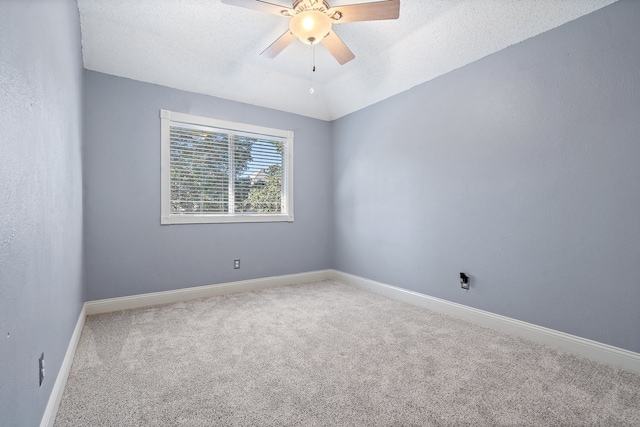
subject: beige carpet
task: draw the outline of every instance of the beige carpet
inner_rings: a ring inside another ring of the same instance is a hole
[[[242,293],[88,317],[56,420],[56,426],[505,426],[640,426],[640,376],[581,358],[338,283],[321,282]]]

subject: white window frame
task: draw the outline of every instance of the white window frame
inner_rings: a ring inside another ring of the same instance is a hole
[[[219,223],[266,222],[293,222],[293,131],[282,130],[197,116],[160,109],[161,127],[161,224]],[[283,173],[283,187],[281,196],[283,212],[278,214],[270,213],[265,214],[253,213],[195,214],[171,213],[171,185],[170,162],[170,128],[173,123],[179,123],[217,128],[244,133],[251,133],[263,136],[271,136],[285,139],[286,143]]]

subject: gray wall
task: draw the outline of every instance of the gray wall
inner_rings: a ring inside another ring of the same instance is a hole
[[[334,122],[335,269],[635,351],[640,350],[640,41],[640,1],[622,1]],[[460,290],[457,273],[464,271],[472,277],[470,292]]]
[[[332,221],[331,167],[332,155],[330,123],[295,115],[94,72],[86,70],[84,179],[85,185],[85,262],[87,299],[92,300],[324,269],[331,267]],[[271,223],[160,225],[160,108],[168,110],[294,131],[294,197],[295,219],[293,223]],[[234,270],[232,260],[241,258],[241,270]]]
[[[82,193],[81,147],[82,129],[82,70],[80,28],[77,5],[74,0],[4,1],[0,2],[0,393],[0,426],[38,426],[83,304],[82,267]],[[42,388],[38,386],[38,358],[43,351],[45,355],[46,376]]]

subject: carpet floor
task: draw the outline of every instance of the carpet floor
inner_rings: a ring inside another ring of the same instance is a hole
[[[391,300],[352,286],[328,281],[233,294],[92,316],[86,320],[55,423],[60,426],[504,426],[640,426],[640,375],[634,374],[408,304]]]

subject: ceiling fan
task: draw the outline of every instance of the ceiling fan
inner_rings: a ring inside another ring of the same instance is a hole
[[[259,0],[222,0],[222,3],[243,7],[290,18],[290,28],[266,49],[260,55],[273,59],[297,38],[306,44],[313,45],[321,42],[336,59],[341,64],[345,64],[356,57],[332,29],[332,24],[362,21],[397,19],[399,15],[400,0],[389,0],[332,7],[324,0],[295,0],[291,8]]]

